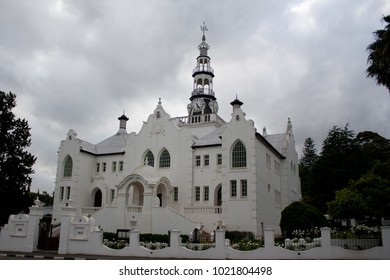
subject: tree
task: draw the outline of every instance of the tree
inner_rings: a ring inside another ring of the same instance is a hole
[[[16,104],[16,95],[10,92],[9,94],[0,91],[0,225],[5,224],[8,220],[9,215],[18,213],[22,211],[27,211],[30,202],[28,194],[32,180],[30,176],[33,172],[32,168],[36,160],[34,156],[26,150],[31,144],[29,123],[24,119],[16,118],[12,111]]]
[[[373,33],[374,35],[375,41],[368,46],[367,50],[369,53],[367,61],[369,65],[366,71],[367,73],[367,77],[374,78],[376,79],[378,85],[384,85],[390,92],[390,15],[383,16],[382,20],[386,23],[385,28],[378,30]]]
[[[336,196],[335,200],[328,203],[328,212],[333,219],[353,219],[351,218],[360,219],[369,219],[379,226],[381,223],[381,218],[386,217],[390,212],[390,181],[384,179],[374,174],[368,174],[363,176],[357,180],[353,181],[345,188],[336,192]]]
[[[390,181],[382,178],[374,174],[368,174],[363,176],[357,180],[350,183],[350,187],[354,190],[358,191],[364,198],[365,208],[365,216],[371,218],[376,221],[379,225],[382,218],[390,215]]]
[[[309,200],[311,199],[307,197],[308,193],[308,189],[311,183],[311,175],[312,169],[314,165],[318,158],[317,151],[315,147],[315,143],[313,139],[309,137],[309,138],[305,139],[303,151],[303,155],[300,160],[299,163],[299,172],[301,180],[301,189],[302,195],[304,200]]]
[[[312,180],[308,190],[308,195],[311,203],[325,213],[327,209],[326,203],[335,199],[335,191],[345,188],[348,184],[350,180],[356,180],[368,171],[368,163],[362,148],[356,140],[353,131],[349,129],[348,124],[343,128],[335,126],[329,132],[327,137],[324,141],[320,155],[318,159],[315,163],[312,170]]]
[[[292,203],[282,210],[281,217],[280,226],[284,237],[291,237],[294,230],[309,230],[315,227],[321,227],[326,224],[326,220],[323,214],[315,207],[302,201],[297,201]]]
[[[366,155],[371,169],[369,173],[375,174],[385,179],[390,180],[390,140],[385,138],[378,134],[374,132],[369,131],[359,132],[356,138]]]
[[[359,219],[363,217],[365,212],[366,212],[364,199],[360,192],[355,189],[349,188],[345,188],[337,191],[336,192],[335,200],[331,201],[327,203],[328,207],[328,214],[334,219],[340,220],[343,219]]]

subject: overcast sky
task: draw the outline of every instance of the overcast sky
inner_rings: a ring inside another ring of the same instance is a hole
[[[0,90],[17,94],[16,116],[27,119],[31,128],[32,140],[31,152],[37,156],[32,190],[53,192],[54,188],[58,147],[70,128],[75,129],[79,138],[96,144],[117,132],[119,125],[117,118],[125,111],[129,119],[127,129],[138,133],[143,123],[155,108],[160,97],[164,108],[172,117],[185,116],[192,89],[192,69],[196,66],[197,48],[202,36],[200,26],[204,20],[209,29],[206,35],[212,66],[215,72],[214,89],[219,105],[220,116],[228,121],[232,110],[230,103],[237,94],[248,119],[253,119],[259,132],[266,126],[268,134],[285,132],[288,116],[292,120],[298,155],[302,154],[303,141],[310,136],[314,139],[319,151],[329,130],[334,126],[344,127],[348,123],[355,133],[370,130],[390,139],[390,96],[386,88],[376,85],[375,80],[366,78],[367,58],[366,48],[373,40],[372,31],[384,28],[381,17],[390,13],[390,0],[294,0],[288,1],[260,0],[255,1],[219,0],[147,0],[88,1],[18,0],[0,0]]]

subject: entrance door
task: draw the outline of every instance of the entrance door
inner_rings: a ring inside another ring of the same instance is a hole
[[[102,193],[100,189],[96,191],[94,199],[94,207],[101,207],[102,205]]]

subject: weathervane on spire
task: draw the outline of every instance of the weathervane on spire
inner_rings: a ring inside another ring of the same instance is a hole
[[[200,26],[200,28],[203,33],[203,37],[205,40],[205,31],[208,31],[207,24],[206,26],[204,21],[202,26]]]

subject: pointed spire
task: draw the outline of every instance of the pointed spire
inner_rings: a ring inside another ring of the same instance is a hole
[[[204,22],[203,21],[203,25],[199,27],[203,33],[202,39],[202,43],[198,46],[198,48],[200,51],[200,56],[208,56],[207,51],[210,47],[209,46],[206,42],[205,31],[208,31],[208,29]]]
[[[293,131],[292,133],[292,124],[289,116],[287,124],[287,129],[286,134],[291,135],[292,135]]]
[[[205,35],[205,31],[208,31],[207,24],[206,26],[204,21],[203,20],[203,24],[204,25],[200,26],[200,28],[202,31],[203,32],[202,41],[205,41],[206,39]]]

